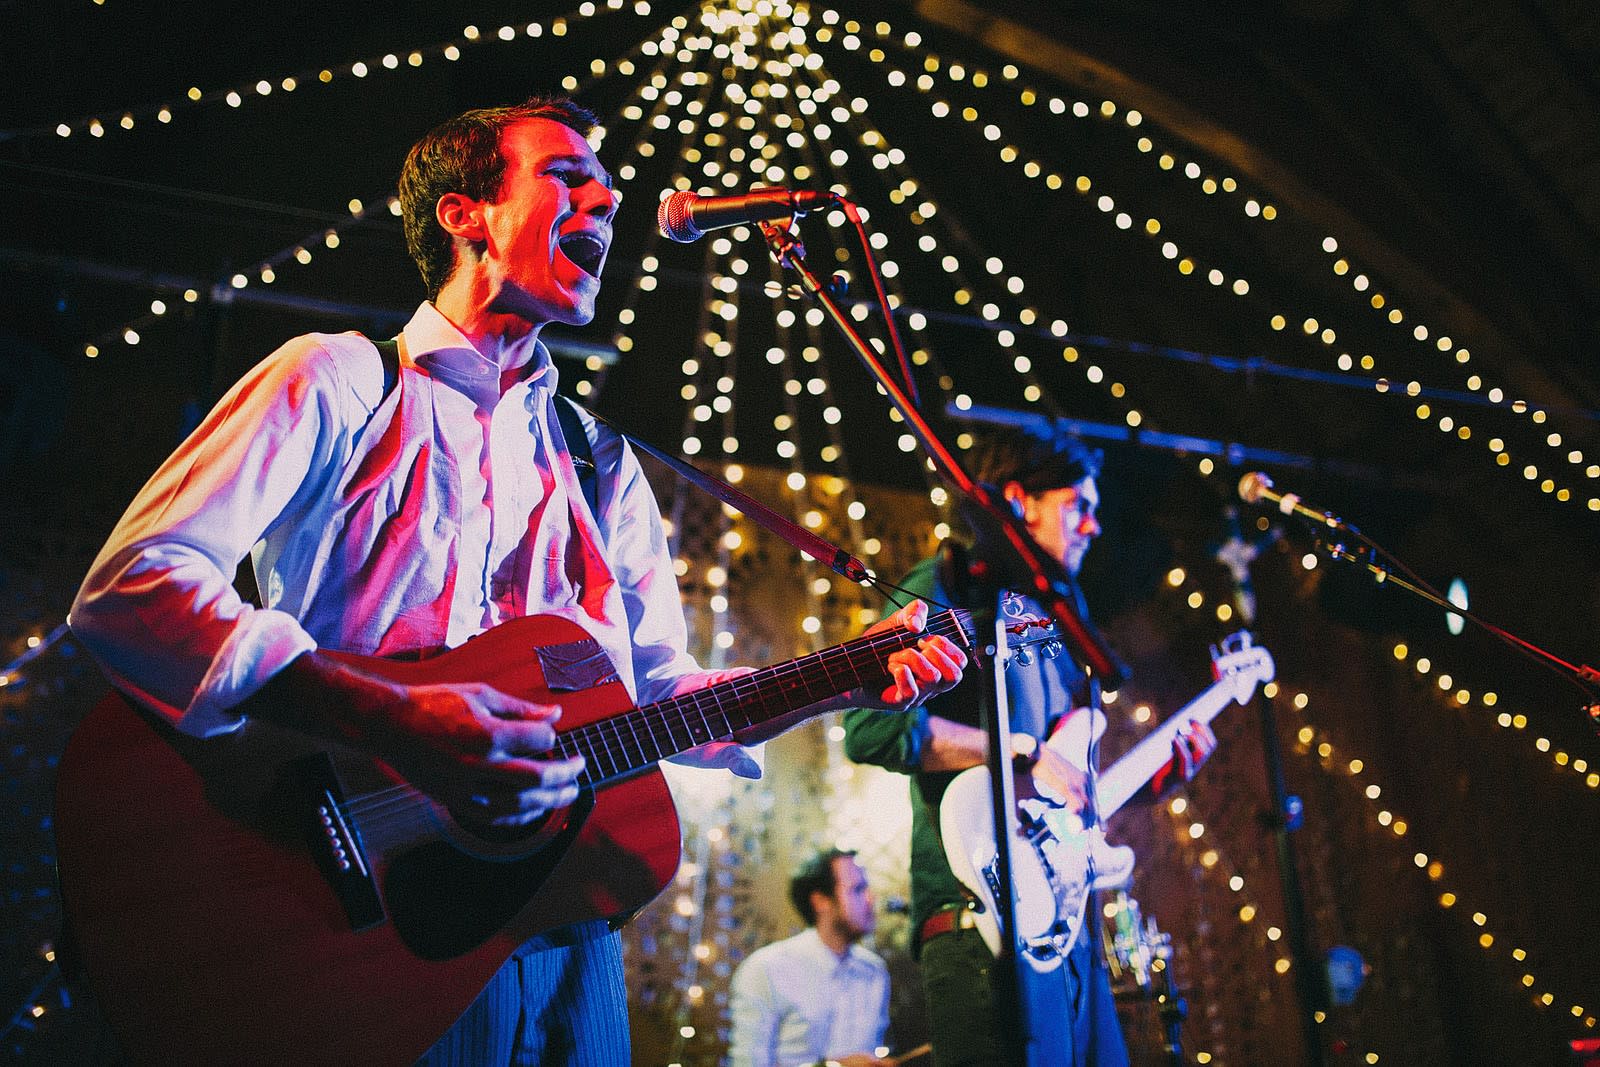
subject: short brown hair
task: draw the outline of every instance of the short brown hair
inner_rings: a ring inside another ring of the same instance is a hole
[[[438,223],[435,209],[441,197],[454,191],[479,200],[492,200],[499,192],[507,163],[500,149],[503,130],[517,122],[537,118],[556,121],[587,137],[598,123],[597,116],[568,97],[557,95],[536,95],[517,105],[470,110],[435,127],[410,149],[401,172],[399,190],[407,249],[421,273],[429,300],[435,299],[453,272],[456,260],[452,238]]]
[[[792,877],[790,883],[790,900],[808,926],[814,926],[817,920],[816,910],[811,900],[812,894],[818,893],[831,898],[837,890],[838,882],[834,861],[841,858],[855,858],[856,850],[845,850],[834,847],[821,850],[809,858]]]
[[[974,434],[975,441],[970,456],[971,471],[977,480],[1002,489],[1010,481],[1017,481],[1028,494],[1074,485],[1088,477],[1098,477],[1103,461],[1103,453],[1064,431],[1040,430],[1017,426],[983,428]]]

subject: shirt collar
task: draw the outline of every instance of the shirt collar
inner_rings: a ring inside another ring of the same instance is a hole
[[[493,399],[498,396],[499,368],[494,362],[482,355],[453,323],[430,302],[424,301],[402,331],[407,355],[418,367],[462,392],[477,398],[483,396]],[[556,389],[557,373],[547,348],[541,340],[530,341],[534,348],[533,354],[525,366],[521,383],[532,389]]]
[[[865,961],[864,951],[858,943],[853,943],[848,946],[845,954],[842,958],[833,952],[821,939],[815,927],[811,926],[806,928],[800,935],[807,950],[827,962],[828,966],[851,967],[863,965]]]

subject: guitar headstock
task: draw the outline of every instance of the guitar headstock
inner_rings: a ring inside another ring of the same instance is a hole
[[[1230,684],[1234,701],[1242,704],[1250,699],[1257,685],[1271,681],[1275,676],[1275,663],[1271,654],[1265,647],[1255,645],[1250,632],[1241,630],[1229,636],[1211,650],[1213,676],[1216,681]]]
[[[1052,619],[1020,613],[1010,615],[1006,620],[1004,626],[1007,637],[1006,663],[1014,662],[1024,666],[1032,662],[1036,652],[1052,660],[1066,648]],[[987,642],[983,649],[984,659],[992,661],[996,651],[994,642]]]

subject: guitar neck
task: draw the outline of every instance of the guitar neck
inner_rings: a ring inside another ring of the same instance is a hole
[[[554,751],[563,758],[581,754],[587,762],[580,783],[598,786],[633,775],[665,759],[711,741],[730,738],[737,733],[858,688],[883,684],[888,676],[888,656],[934,634],[965,643],[970,627],[970,613],[957,608],[930,615],[925,631],[894,630],[862,638],[663,701],[627,711],[561,734]]]
[[[1173,742],[1191,721],[1209,723],[1234,700],[1233,686],[1219,681],[1207,689],[1142,740],[1097,779],[1095,800],[1101,821],[1108,819],[1137,794],[1172,757]]]

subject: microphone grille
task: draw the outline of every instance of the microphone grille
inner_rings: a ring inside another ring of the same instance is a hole
[[[692,191],[680,190],[662,200],[658,208],[658,228],[663,236],[678,243],[690,243],[702,236],[703,232],[694,224],[689,208],[698,197]]]
[[[1271,480],[1266,474],[1259,472],[1249,472],[1242,476],[1238,485],[1238,494],[1245,503],[1256,504],[1261,500],[1263,492],[1271,489],[1273,484]]]

